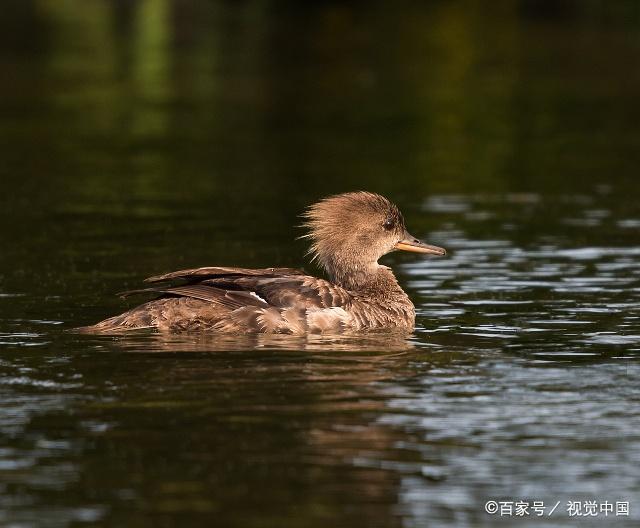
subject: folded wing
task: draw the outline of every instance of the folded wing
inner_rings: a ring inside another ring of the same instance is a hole
[[[353,298],[348,291],[325,280],[307,275],[302,270],[291,268],[272,268],[256,269],[221,267],[204,267],[173,272],[148,278],[144,282],[153,283],[153,287],[125,292],[119,295],[126,296],[138,293],[157,293],[167,296],[188,297],[214,303],[232,310],[249,307],[256,308],[301,309],[305,311],[347,307]],[[183,284],[173,286],[173,283],[180,280]]]

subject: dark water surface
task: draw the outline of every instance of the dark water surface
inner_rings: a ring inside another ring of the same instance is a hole
[[[640,11],[636,2],[491,2],[385,4],[150,1],[20,1],[5,2],[0,20],[0,242],[0,525],[13,527],[120,526],[161,527],[493,526],[501,518],[483,511],[487,500],[562,503],[551,516],[502,517],[502,526],[637,526],[640,519],[640,97]],[[125,308],[114,292],[137,286],[145,276],[203,265],[306,266],[297,216],[313,199],[354,188],[382,192],[400,204],[412,233],[451,251],[447,258],[422,260],[409,254],[385,257],[415,301],[419,325],[412,339],[173,336],[90,337],[65,333],[65,329],[99,320]],[[630,516],[568,517],[568,500],[629,501]]]

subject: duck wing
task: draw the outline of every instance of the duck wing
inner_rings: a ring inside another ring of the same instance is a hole
[[[140,293],[158,293],[173,296],[194,298],[222,305],[232,310],[243,307],[291,309],[316,310],[344,307],[350,304],[353,298],[350,292],[326,280],[307,275],[302,270],[291,268],[272,268],[256,269],[221,267],[205,267],[173,272],[148,278],[145,282],[157,283],[186,280],[186,284],[176,285],[166,285],[158,284],[148,288],[123,292],[118,295],[125,297]]]
[[[361,326],[361,322],[352,308],[357,300],[350,292],[325,280],[307,275],[300,270],[287,268],[274,268],[256,269],[215,267],[178,271],[150,278],[151,286],[145,289],[121,293],[126,296],[136,293],[155,293],[158,297],[121,314],[90,327],[88,331],[107,332],[138,328],[154,328],[173,331],[194,330],[205,330],[226,333],[252,332],[297,334],[330,332],[334,333]]]
[[[269,268],[257,269],[233,267],[202,267],[172,272],[147,278],[144,282],[153,283],[167,281],[178,279],[185,279],[193,281],[199,281],[208,278],[224,277],[243,276],[259,276],[263,277],[270,276],[282,276],[305,275],[303,270],[292,268]]]

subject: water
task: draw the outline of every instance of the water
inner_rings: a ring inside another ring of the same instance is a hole
[[[568,517],[566,501],[630,502],[630,516],[615,518],[615,526],[636,526],[640,517],[640,388],[639,154],[640,20],[636,3],[503,2],[488,10],[479,2],[416,4],[397,10],[382,2],[371,5],[133,1],[50,2],[8,2],[1,19],[0,164],[0,524],[13,527],[120,526],[457,526],[600,526],[612,519]],[[126,307],[113,293],[138,286],[145,276],[200,265],[306,266],[298,215],[306,205],[326,194],[356,189],[381,192],[400,204],[412,233],[450,250],[445,259],[396,254],[386,257],[417,306],[418,326],[413,337],[160,336],[96,337],[64,333],[65,329],[94,322]],[[488,515],[486,501],[544,501],[545,517]]]

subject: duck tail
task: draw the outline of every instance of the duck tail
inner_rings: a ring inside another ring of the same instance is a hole
[[[129,311],[122,314],[111,317],[92,325],[74,328],[68,331],[75,333],[90,334],[115,334],[133,330],[155,328],[151,322],[150,318],[141,317],[139,312],[136,317],[131,317],[133,311]]]

